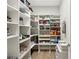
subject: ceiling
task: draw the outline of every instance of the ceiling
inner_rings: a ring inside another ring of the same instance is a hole
[[[31,4],[31,6],[59,6],[61,1],[62,0],[28,0]]]

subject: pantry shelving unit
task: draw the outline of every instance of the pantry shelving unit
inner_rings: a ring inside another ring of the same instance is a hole
[[[8,47],[7,52],[7,58],[10,59],[31,59],[31,50],[34,46],[35,44],[31,42],[30,38],[31,40],[30,36],[31,38],[30,33],[31,32],[30,29],[31,29],[30,22],[31,21],[30,18],[30,12],[31,12],[26,3],[26,0],[12,0],[8,0],[7,3],[7,49]],[[23,1],[25,2],[23,3],[22,1]]]
[[[38,16],[34,15],[31,15],[31,35],[37,35],[38,33]]]
[[[55,49],[55,47],[58,42],[58,40],[62,39],[61,38],[60,29],[60,17],[57,15],[38,15],[39,17],[39,24],[38,28],[39,26],[38,36],[39,34],[38,39],[38,48],[40,53],[40,50],[44,49],[48,49],[50,51],[52,49]],[[52,48],[52,47],[53,47],[54,48]]]
[[[8,3],[7,6],[7,47],[8,45],[7,49],[8,47],[7,51],[8,51],[7,55],[8,59],[12,59],[10,58],[17,59],[31,59],[31,49],[35,46],[39,46],[36,48],[40,50],[39,51],[42,49],[45,49],[43,48],[48,49],[48,47],[50,51],[50,46],[56,46],[56,42],[53,40],[55,40],[59,39],[59,41],[61,37],[60,30],[60,21],[59,17],[58,17],[51,15],[30,15],[30,11],[31,12],[26,4],[26,3],[23,3],[22,0],[8,0],[7,3]],[[26,1],[24,0],[24,2]]]
[[[34,47],[34,45],[36,44],[32,43],[28,45],[27,50],[23,51],[21,51],[20,55],[20,59],[24,59],[24,56],[28,54],[30,50]],[[26,46],[28,42],[25,42]],[[28,55],[31,57],[31,54]],[[23,44],[23,43],[22,42],[22,44]],[[28,57],[27,56],[27,58],[28,58]]]
[[[35,43],[36,44],[38,40],[38,16],[36,15],[31,15],[31,42]]]
[[[20,43],[22,43],[28,40],[30,40],[30,36],[29,38],[24,38],[26,39],[20,40],[19,44]]]
[[[26,5],[24,4],[26,3],[22,3],[20,0],[20,16],[19,20],[20,22],[19,23],[20,27],[19,25],[20,31],[20,37],[21,39],[19,44],[20,46],[20,59],[31,59],[31,49],[34,47],[34,43],[31,43],[31,42],[30,38],[31,40],[30,35],[30,28],[31,30],[30,21],[31,21],[30,18],[30,11]],[[24,1],[25,1],[26,0],[24,0]]]
[[[20,56],[18,55],[19,53],[19,48],[18,50],[19,46],[19,43],[18,45],[19,39],[18,40],[19,34],[19,13],[18,15],[19,9],[18,4],[18,0],[8,0],[7,3],[7,50],[8,54],[7,52],[7,58],[9,59],[14,58],[12,59],[16,59]],[[16,3],[15,4],[15,2],[16,2]]]
[[[38,29],[39,31],[38,26],[38,15],[35,15],[31,14],[31,42],[35,44],[35,45],[31,50],[31,54],[36,50],[38,49],[38,44],[37,46],[38,42]]]

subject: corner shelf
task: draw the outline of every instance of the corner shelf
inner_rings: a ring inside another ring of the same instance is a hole
[[[30,37],[37,36],[39,34],[32,34],[34,35],[30,35]]]
[[[36,45],[34,43],[32,44],[31,45],[26,51],[25,50],[23,54],[20,54],[20,59],[22,59],[31,49],[32,48]]]
[[[31,37],[20,40],[19,44],[20,43],[22,43],[31,39],[29,38]]]

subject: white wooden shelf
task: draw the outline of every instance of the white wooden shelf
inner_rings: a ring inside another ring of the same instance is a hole
[[[61,35],[49,35],[52,36],[56,36],[56,37]]]
[[[30,37],[25,39],[20,40],[19,44],[20,43],[24,43],[23,42],[30,40]]]
[[[7,5],[7,9],[10,11],[20,11],[14,7],[9,5],[8,3]]]
[[[36,22],[36,20],[32,20],[30,21],[38,23],[38,19]]]
[[[58,45],[54,43],[38,43],[40,44],[36,44],[39,45]]]
[[[18,25],[21,27],[29,27],[30,29],[30,26],[28,25]]]
[[[18,24],[18,23],[11,22],[7,22],[7,24],[19,25]]]
[[[25,13],[19,12],[21,17],[29,18],[31,16],[29,14]]]
[[[50,45],[50,43],[40,43],[37,45]]]
[[[40,24],[38,25],[43,25],[43,26],[47,25],[51,25],[49,24]]]
[[[19,36],[17,35],[11,35],[6,37],[8,38],[6,39],[9,39],[14,38]]]
[[[31,44],[31,41],[29,36],[28,38],[21,40],[19,38],[19,33],[27,34],[30,35],[30,11],[28,7],[19,0],[8,0],[7,3],[7,17],[8,17],[12,18],[10,19],[7,18],[7,28],[10,28],[6,30],[9,30],[7,31],[9,32],[13,35],[7,36],[8,46],[8,57],[12,57],[13,55],[13,59],[15,55],[16,57],[22,59],[24,57],[24,59],[25,59],[24,55],[25,56],[26,55],[27,56],[26,54],[31,52],[28,52],[32,50],[31,49],[34,45],[35,44]],[[26,41],[28,48],[26,47],[28,49],[21,54],[19,50],[20,50],[20,44],[25,42]],[[20,23],[20,19],[23,18],[23,25],[21,25],[22,23],[21,21]],[[29,57],[30,55],[31,54],[28,54]],[[28,57],[26,58],[26,59],[30,58]],[[10,35],[8,33],[7,34]],[[12,22],[9,22],[10,21]],[[13,47],[15,48],[12,48]],[[18,56],[19,55],[21,56]]]
[[[44,40],[50,40],[50,38],[40,38],[38,39],[42,41],[42,40],[46,41]]]
[[[51,23],[60,23],[60,21],[54,21]]]
[[[59,43],[59,45],[64,46],[68,46],[68,43]]]
[[[50,37],[50,35],[39,35],[39,37]]]
[[[30,35],[30,37],[37,36],[39,34],[32,34],[34,35]]]
[[[39,28],[33,27],[31,27],[31,29],[36,30]]]
[[[60,20],[60,18],[49,18],[52,19],[56,19]]]
[[[18,14],[19,10],[14,7],[9,5],[8,3],[7,5],[7,16],[9,16],[10,17],[12,22],[7,22],[7,24],[19,24],[18,21]]]
[[[36,45],[34,43],[32,44],[31,45],[26,51],[25,50],[23,54],[20,54],[20,59],[22,59],[31,49],[32,48]]]

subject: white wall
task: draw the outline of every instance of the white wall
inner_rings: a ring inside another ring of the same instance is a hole
[[[59,11],[60,12],[58,7],[51,7],[47,6],[49,7],[45,6],[47,7],[32,7],[34,11],[32,14],[45,14],[49,15],[47,14],[52,15],[50,14],[55,15],[59,15]]]
[[[66,23],[66,38],[63,34],[62,36],[62,40],[63,39],[70,43],[70,0],[62,0],[62,2],[60,8],[60,12],[61,24],[63,20],[64,21],[65,19]]]
[[[60,8],[60,12],[61,24],[63,20],[64,21],[65,19],[66,23],[66,38],[65,35],[62,34],[62,39],[69,43],[70,43],[70,38],[71,40],[70,35],[71,31],[70,30],[71,26],[70,28],[70,0],[62,0],[62,2]],[[72,59],[70,57],[70,47],[68,47],[68,59]],[[61,30],[62,30],[62,29],[61,28]]]

